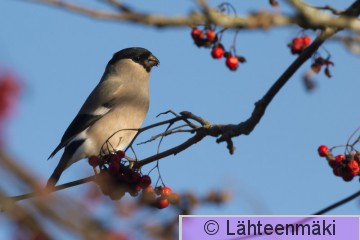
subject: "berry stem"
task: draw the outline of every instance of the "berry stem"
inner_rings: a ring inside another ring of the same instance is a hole
[[[232,51],[235,57],[236,55],[237,57],[236,52],[236,42],[238,34],[240,30],[241,29],[237,29],[234,36],[232,43],[230,47],[230,52]]]
[[[351,138],[352,139],[356,133],[360,130],[360,125],[350,136],[348,140],[346,145],[350,145]],[[359,143],[360,138],[359,136],[353,144],[351,144],[351,146],[354,146],[358,141]]]

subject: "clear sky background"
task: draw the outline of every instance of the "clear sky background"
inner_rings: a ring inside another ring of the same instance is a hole
[[[12,69],[20,76],[23,83],[23,91],[17,113],[9,126],[7,146],[18,161],[45,182],[57,164],[60,154],[46,162],[49,155],[59,142],[64,131],[102,75],[106,64],[114,52],[127,47],[140,46],[148,49],[162,61],[159,67],[153,69],[150,83],[151,97],[150,109],[144,125],[157,122],[156,115],[170,109],[176,112],[190,111],[213,123],[238,123],[247,119],[253,110],[254,102],[261,98],[278,77],[295,58],[286,45],[295,36],[301,34],[301,28],[278,28],[265,31],[240,31],[236,44],[238,53],[246,57],[247,63],[240,66],[237,72],[228,71],[223,60],[215,60],[210,57],[210,49],[197,49],[190,36],[191,28],[161,29],[126,23],[93,19],[50,7],[25,1],[3,0],[0,4],[0,66]],[[336,67],[331,68],[333,76],[330,80],[320,73],[316,78],[318,87],[312,94],[305,91],[301,77],[311,64],[307,61],[274,99],[260,123],[250,135],[233,139],[236,147],[235,155],[230,156],[224,143],[218,144],[210,137],[176,156],[160,160],[161,174],[167,185],[177,192],[191,190],[202,195],[213,189],[231,190],[232,198],[228,205],[218,208],[198,207],[195,214],[311,214],[359,190],[359,182],[357,178],[348,183],[334,176],[326,161],[317,155],[317,147],[321,144],[333,145],[344,144],[353,131],[359,126],[360,112],[358,108],[359,88],[359,57],[351,54],[337,41],[328,41],[324,46],[330,53]],[[130,1],[138,9],[169,15],[173,14],[184,15],[196,6],[193,1]],[[59,182],[63,183],[90,175],[92,171],[86,161],[81,161],[66,171]],[[230,1],[240,14],[259,9],[273,11],[266,1]],[[355,200],[334,210],[331,214],[359,214],[359,201]],[[156,143],[137,147],[138,158],[143,158],[156,153]],[[162,149],[179,144],[191,135],[182,134],[165,139]],[[353,1],[312,1],[319,5],[329,4],[340,9],[348,7]],[[62,191],[56,194],[72,194],[82,190],[80,186]],[[224,45],[230,46],[234,32],[230,31],[224,37]],[[287,5],[280,1],[284,13],[290,11]],[[142,141],[151,136],[151,132],[144,134]],[[222,1],[209,1],[214,7]],[[317,33],[306,31],[313,38]],[[319,51],[326,57],[324,48]],[[91,5],[98,6],[95,0]]]

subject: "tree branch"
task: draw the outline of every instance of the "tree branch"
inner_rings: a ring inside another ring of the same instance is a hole
[[[89,176],[89,177],[81,179],[67,183],[60,185],[54,187],[51,191],[52,192],[58,191],[61,190],[83,184],[89,182],[93,181],[95,180],[95,176]],[[11,199],[14,201],[18,201],[35,197],[40,194],[37,192],[31,192],[33,193],[24,194],[16,196],[10,197],[8,198]],[[49,192],[49,190],[45,190],[47,191],[48,194]]]
[[[347,203],[356,198],[360,196],[360,191],[359,191],[355,193],[346,198],[335,203],[315,213],[312,214],[314,215],[321,215],[330,211],[342,205]]]
[[[177,27],[192,26],[201,24],[210,23],[227,28],[265,29],[271,27],[282,27],[296,24],[304,28],[319,29],[324,29],[327,27],[342,29],[350,29],[360,33],[360,21],[356,18],[357,14],[353,14],[345,13],[339,17],[325,13],[322,11],[304,4],[300,1],[296,0],[288,0],[288,2],[294,6],[299,14],[294,13],[294,16],[288,16],[263,12],[254,13],[247,16],[228,16],[223,14],[216,10],[205,5],[204,1],[199,1],[200,5],[204,11],[202,12],[193,12],[187,15],[174,17],[168,16],[163,16],[155,14],[148,14],[141,12],[132,10],[129,6],[125,6],[117,1],[113,0],[103,0],[104,3],[116,8],[117,11],[106,11],[88,7],[84,5],[76,4],[65,1],[57,0],[26,0],[30,1],[56,7],[75,13],[90,17],[106,20],[132,22],[132,23],[141,24],[158,27]]]

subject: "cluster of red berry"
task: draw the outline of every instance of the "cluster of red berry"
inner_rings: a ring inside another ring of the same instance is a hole
[[[294,37],[291,43],[288,44],[288,46],[291,50],[291,53],[294,54],[299,54],[308,46],[309,46],[312,40],[309,36],[306,35],[302,37]]]
[[[98,184],[103,194],[108,196],[113,200],[119,200],[127,193],[134,197],[139,195],[140,192],[142,202],[161,209],[167,207],[169,203],[176,204],[179,202],[179,198],[178,194],[172,192],[169,187],[163,187],[159,186],[154,189],[151,185],[151,179],[149,175],[143,175],[138,171],[126,165],[127,160],[123,160],[126,154],[122,151],[118,151],[114,153],[102,156],[93,156],[88,159],[89,164],[94,168],[99,168],[100,172],[96,174],[95,182]]]
[[[198,28],[193,28],[191,34],[195,44],[199,47],[211,48],[212,46],[211,56],[215,59],[220,59],[224,57],[226,58],[226,62],[225,60],[226,65],[230,70],[234,71],[238,68],[240,63],[243,63],[247,60],[242,56],[238,56],[234,54],[229,51],[225,51],[224,47],[220,42],[218,35],[214,30],[205,28],[206,29],[202,30]]]
[[[326,158],[330,166],[333,170],[334,175],[340,177],[345,181],[351,181],[356,175],[360,175],[360,166],[359,168],[360,160],[360,152],[358,152],[351,154],[339,154],[334,157],[330,149],[325,145],[321,145],[320,147],[319,145],[318,151],[319,155]]]
[[[165,208],[169,206],[169,204],[177,205],[180,201],[180,197],[177,193],[173,192],[172,192],[171,188],[170,188],[166,186],[161,186],[154,188],[151,186],[149,186],[145,189],[144,189],[141,195],[140,200],[141,202],[154,207],[161,209]]]
[[[312,90],[315,88],[316,84],[314,77],[317,74],[321,71],[324,66],[324,73],[326,77],[331,78],[332,76],[330,72],[330,66],[334,66],[334,64],[330,59],[330,55],[326,58],[324,58],[320,56],[316,53],[316,55],[313,59],[311,66],[311,68],[304,74],[303,79],[305,86],[308,91]]]
[[[316,74],[320,72],[323,66],[325,66],[324,73],[329,79],[332,76],[329,69],[329,66],[334,66],[334,64],[333,62],[329,60],[329,58],[326,59],[322,57],[317,57],[314,61],[311,66],[311,70]]]

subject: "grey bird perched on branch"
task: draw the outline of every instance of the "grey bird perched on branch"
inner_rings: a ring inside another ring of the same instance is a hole
[[[78,113],[65,132],[60,143],[51,154],[49,159],[53,157],[60,149],[65,148],[64,152],[56,168],[47,183],[47,188],[56,185],[63,171],[75,162],[83,158],[99,155],[100,151],[107,153],[109,148],[103,143],[107,142],[114,150],[123,150],[131,141],[137,133],[136,129],[140,127],[147,113],[149,105],[149,89],[148,85],[151,68],[159,64],[159,60],[149,51],[143,48],[126,48],[114,54],[112,58],[108,63],[104,73],[99,83],[88,97]]]

